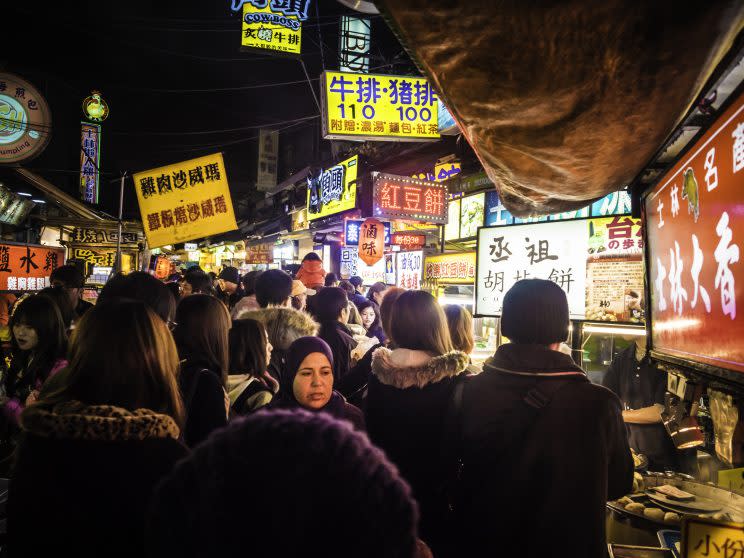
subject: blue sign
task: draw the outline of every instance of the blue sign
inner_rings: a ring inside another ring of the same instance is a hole
[[[345,246],[358,246],[359,238],[359,234],[363,220],[345,220]],[[391,227],[389,222],[384,222],[384,244],[389,245],[390,243]]]
[[[485,193],[485,226],[497,226],[513,224],[514,222],[514,218],[508,210],[507,211],[501,202],[497,191],[492,190]]]

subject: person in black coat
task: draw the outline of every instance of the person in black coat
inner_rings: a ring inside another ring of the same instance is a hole
[[[484,366],[484,371],[466,381],[461,404],[462,459],[463,463],[460,508],[463,530],[458,541],[463,555],[541,557],[559,553],[578,558],[593,558],[606,555],[605,532],[606,501],[626,495],[632,488],[633,465],[618,398],[608,389],[592,384],[570,357],[556,350],[568,335],[569,315],[566,295],[554,282],[530,278],[517,282],[504,297],[501,325],[503,334],[512,341],[499,347],[495,355]]]
[[[188,451],[179,439],[184,416],[176,378],[178,359],[176,348],[165,324],[140,301],[99,303],[82,318],[73,338],[69,367],[52,377],[44,386],[36,403],[28,407],[20,416],[23,433],[9,487],[7,510],[7,550],[9,556],[29,557],[66,556],[90,557],[107,556],[128,557],[144,555],[145,518],[155,486]]]
[[[328,287],[321,290],[316,296],[316,315],[320,324],[318,336],[328,344],[333,352],[334,374],[334,380],[338,381],[348,374],[351,367],[351,352],[357,345],[353,338],[352,334],[346,325],[349,316],[348,299],[345,291],[338,287]]]
[[[185,442],[189,447],[193,447],[208,437],[211,432],[226,425],[228,420],[229,400],[226,392],[229,361],[229,346],[228,335],[231,323],[227,307],[220,301],[214,297],[202,294],[187,296],[179,302],[176,313],[176,327],[173,333],[181,361],[181,372],[179,376],[179,382],[187,416],[184,433]]]

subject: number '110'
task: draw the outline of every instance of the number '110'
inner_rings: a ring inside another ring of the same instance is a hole
[[[399,114],[400,120],[407,120],[412,122],[418,119],[427,122],[431,120],[432,114],[430,109],[425,107],[418,109],[412,106],[407,107],[396,107]],[[356,118],[356,104],[348,104],[346,105],[342,103],[336,106],[340,110],[341,118],[343,119],[347,118],[347,109],[351,119]],[[375,108],[370,105],[363,105],[361,111],[361,115],[366,119],[373,119],[375,116]]]

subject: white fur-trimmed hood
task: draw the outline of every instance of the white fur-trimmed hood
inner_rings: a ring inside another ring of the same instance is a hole
[[[264,324],[270,341],[274,348],[286,351],[293,342],[301,337],[317,335],[319,326],[309,314],[289,307],[270,307],[261,309],[239,313],[238,319],[248,318],[258,320]]]
[[[454,377],[466,372],[469,362],[469,357],[464,353],[457,351],[453,351],[440,356],[432,357],[427,352],[405,349],[390,350],[386,348],[379,348],[374,353],[372,359],[372,372],[382,384],[401,389],[416,387],[421,388],[447,378]]]

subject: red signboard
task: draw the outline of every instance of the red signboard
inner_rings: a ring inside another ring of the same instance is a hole
[[[412,178],[381,173],[374,173],[373,194],[373,216],[380,218],[385,218],[441,224],[446,224],[448,220],[447,190],[445,185]]]
[[[274,243],[262,243],[264,244],[255,245],[246,247],[246,251],[245,262],[251,264],[268,264],[273,262],[273,253]]]
[[[64,248],[42,246],[38,245],[16,245],[2,243],[0,247],[0,291],[33,291],[40,290],[50,285],[49,279],[52,272],[58,267],[64,264],[65,254]]]
[[[413,250],[423,248],[426,243],[426,234],[408,233],[393,233],[390,240],[390,244],[393,245],[401,246],[403,250]]]
[[[358,248],[359,259],[368,265],[371,266],[380,261],[384,254],[384,226],[380,221],[374,218],[368,218],[362,224],[360,230]]]
[[[744,265],[739,259],[744,240],[744,96],[740,96],[718,119],[714,124],[657,184],[645,199],[650,270],[648,279],[651,293],[652,342],[654,350],[686,360],[744,372]]]

